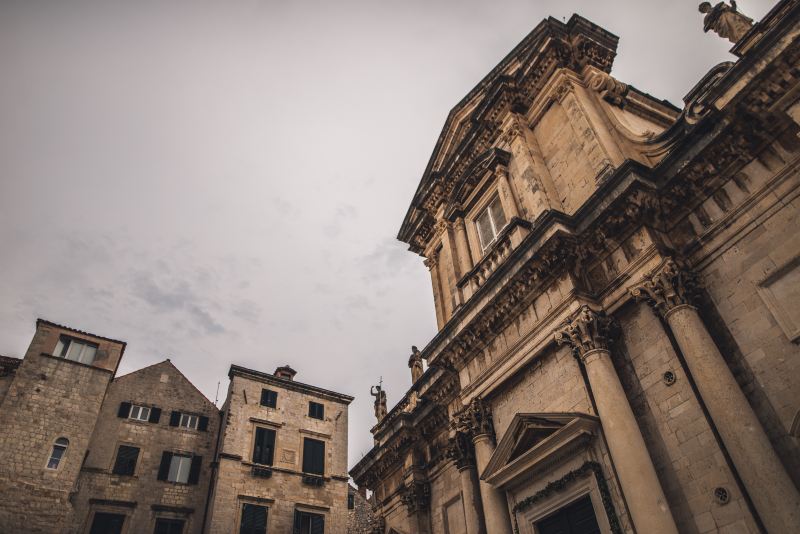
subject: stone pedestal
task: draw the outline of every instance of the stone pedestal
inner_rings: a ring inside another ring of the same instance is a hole
[[[511,520],[506,498],[503,493],[484,481],[480,480],[479,486],[487,532],[491,534],[513,534]],[[492,438],[489,434],[479,434],[473,440],[475,451],[477,469],[479,474],[485,469],[494,451],[495,447]]]
[[[762,521],[770,533],[800,532],[800,495],[785,470],[753,410],[695,308],[689,304],[696,290],[694,275],[669,257],[638,286],[630,290],[634,297],[646,301],[665,318],[684,356],[686,363],[709,413]]]
[[[568,321],[563,329],[555,335],[558,343],[568,343],[585,366],[589,381],[608,446],[631,516],[637,532],[652,534],[677,534],[678,531],[643,438],[619,378],[613,366],[607,346],[608,331],[611,324],[610,319],[584,306]]]

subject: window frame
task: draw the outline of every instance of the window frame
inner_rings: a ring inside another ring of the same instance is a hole
[[[153,524],[153,534],[158,534],[158,525],[160,521],[167,522],[177,522],[181,523],[181,534],[185,534],[187,531],[187,526],[189,525],[189,521],[185,518],[177,517],[171,517],[157,516]]]
[[[265,509],[266,518],[265,519],[265,528],[264,532],[268,534],[269,532],[270,507],[269,503],[263,503],[253,502],[246,500],[240,501],[239,514],[238,514],[235,532],[238,534],[242,534],[243,523],[245,506],[251,506]]]
[[[309,401],[308,410],[308,417],[313,418],[319,420],[324,420],[325,416],[324,411],[325,413],[325,404],[314,401]],[[319,416],[315,415],[315,408],[319,407],[319,412],[320,410]]]
[[[135,476],[140,464],[139,460],[142,453],[142,447],[128,443],[120,443],[117,447],[115,456],[112,461],[111,474],[117,476]],[[134,465],[131,473],[120,473],[116,472],[117,466],[119,459],[120,452],[123,447],[137,450],[137,454],[133,463]]]
[[[301,528],[303,526],[298,523],[302,520],[302,516],[307,516],[310,522],[315,517],[320,518],[322,523],[322,532],[324,533],[326,530],[325,522],[326,524],[326,514],[321,513],[317,512],[313,512],[301,509],[295,508],[294,513],[294,519],[293,532],[297,532],[298,527]],[[313,525],[309,522],[309,532],[311,532],[311,528]]]
[[[262,391],[260,401],[260,406],[274,409],[277,408],[277,404],[278,392],[267,388],[262,388]]]
[[[53,352],[53,356],[59,358],[87,365],[93,364],[96,359],[99,348],[98,344],[87,340],[66,335],[60,334]],[[77,358],[68,357],[72,350],[73,344],[82,346]],[[83,358],[84,351],[88,348],[93,349],[91,353],[91,359],[85,362]],[[61,350],[59,352],[59,346]]]
[[[275,463],[275,453],[277,448],[278,438],[277,429],[269,426],[256,424],[253,428],[250,459],[254,465],[272,467]],[[274,436],[272,448],[272,461],[268,464],[256,462],[254,458],[257,441],[257,435],[259,429],[269,432],[272,432]]]
[[[301,472],[304,474],[313,476],[324,477],[325,475],[326,461],[325,457],[327,450],[327,445],[325,441],[318,439],[307,437],[303,437],[303,450],[301,460]],[[311,442],[322,444],[322,467],[321,472],[318,473],[306,470],[306,452],[308,443]]]
[[[69,447],[69,439],[62,436],[53,441],[45,465],[45,469],[52,471],[56,471],[60,470]],[[59,450],[60,454],[56,457],[56,451]],[[51,463],[55,460],[55,465],[51,467]]]
[[[185,413],[181,412],[179,422],[177,427],[190,430],[198,430],[200,416],[195,414]],[[184,417],[188,421],[194,421],[193,425],[184,425]]]
[[[131,404],[130,411],[128,417],[128,419],[135,421],[144,422],[149,422],[150,415],[153,408],[147,406],[136,404]],[[139,416],[134,418],[133,414],[135,409],[138,410]],[[143,418],[139,417],[146,410],[147,415]]]
[[[173,453],[170,459],[170,465],[167,474],[166,482],[188,485],[191,469],[193,455],[186,453]],[[176,459],[180,457],[181,461],[176,470],[176,476],[181,473],[181,464],[183,464],[185,459],[187,465],[186,472],[186,480],[172,479],[170,477],[172,473],[172,466]]]
[[[483,255],[496,243],[499,236],[509,223],[509,218],[505,211],[498,191],[495,190],[488,195],[488,201],[478,210],[474,219],[474,223],[482,255]],[[481,231],[481,220],[485,215],[488,219],[490,228],[493,234],[492,239],[485,243]],[[503,223],[499,227],[492,209],[496,205],[503,217]]]

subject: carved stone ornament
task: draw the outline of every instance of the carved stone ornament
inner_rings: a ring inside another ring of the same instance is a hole
[[[489,435],[493,440],[495,435],[493,425],[491,410],[490,406],[482,398],[475,398],[470,404],[467,409],[467,413],[470,431],[473,437],[484,435]]]
[[[412,380],[412,384],[416,383],[419,378],[423,375],[424,371],[422,360],[423,360],[422,354],[416,346],[412,346],[412,353],[408,361],[408,366],[411,370]]]
[[[752,19],[737,11],[737,6],[735,0],[732,0],[730,7],[724,2],[718,2],[713,8],[710,2],[702,2],[699,6],[699,11],[705,14],[704,21],[704,32],[711,30],[716,33],[721,37],[727,39],[733,43],[737,43],[750,29],[753,25]]]
[[[401,501],[406,507],[409,513],[427,510],[430,499],[430,487],[429,483],[420,481],[415,481],[403,487],[401,495]]]
[[[598,312],[591,309],[587,305],[583,305],[577,312],[567,319],[559,331],[555,335],[555,340],[559,345],[568,344],[572,347],[574,356],[582,360],[585,354],[593,350],[602,349],[608,350],[609,341],[614,330],[613,318],[608,317],[603,311]]]
[[[679,305],[691,304],[695,297],[699,288],[696,276],[690,271],[677,263],[671,258],[667,258],[661,266],[648,276],[637,286],[630,289],[630,294],[637,300],[644,300],[649,304],[659,313],[664,315]]]
[[[437,221],[435,225],[435,232],[437,235],[441,235],[445,233],[448,229],[450,225],[447,221],[442,219],[442,220]]]
[[[378,422],[381,422],[387,414],[387,401],[386,392],[379,384],[378,386],[371,386],[370,395],[375,397],[374,406],[374,413]]]
[[[474,449],[469,434],[465,432],[460,432],[456,431],[449,439],[448,449],[446,454],[448,458],[452,460],[458,469],[466,468],[475,464]]]
[[[621,108],[624,107],[626,94],[628,93],[628,87],[625,83],[620,82],[604,72],[600,71],[593,72],[588,81],[588,86],[593,90],[599,93],[602,98],[612,104]]]

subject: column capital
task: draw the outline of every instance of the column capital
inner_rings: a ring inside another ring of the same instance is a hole
[[[614,320],[602,311],[596,311],[584,304],[580,309],[567,319],[555,334],[555,340],[559,345],[567,344],[572,347],[574,355],[583,362],[584,357],[594,351],[603,350],[608,351],[608,345],[615,330]]]
[[[487,436],[493,440],[494,438],[494,430],[491,409],[490,405],[483,398],[474,398],[462,415],[473,441],[481,436]]]
[[[697,294],[699,287],[697,276],[683,264],[676,261],[672,258],[666,258],[661,265],[648,275],[637,285],[629,289],[630,294],[638,301],[644,300],[660,314],[664,317],[672,310],[682,305],[691,305]]]
[[[475,459],[473,446],[468,433],[456,431],[449,439],[449,443],[446,453],[447,458],[451,459],[459,470],[475,466]]]

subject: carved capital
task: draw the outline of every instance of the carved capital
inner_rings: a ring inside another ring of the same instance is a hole
[[[432,270],[437,266],[438,262],[438,254],[430,254],[432,255],[423,261],[423,262],[426,267],[430,270]]]
[[[435,228],[435,232],[437,235],[441,235],[445,233],[449,228],[450,226],[449,222],[443,219],[437,221],[434,228]]]
[[[637,300],[644,300],[654,308],[658,313],[665,315],[671,310],[678,306],[692,303],[696,297],[699,286],[695,274],[669,257],[659,268],[643,279],[639,285],[630,289],[630,294]]]
[[[455,431],[449,441],[446,456],[453,461],[458,469],[469,467],[475,465],[474,449],[469,434],[466,432]]]
[[[482,398],[475,398],[470,404],[467,409],[467,414],[470,432],[473,437],[484,435],[489,435],[493,440],[495,435],[493,425],[491,407]]]
[[[430,483],[422,481],[413,481],[405,485],[401,491],[401,502],[406,506],[409,513],[427,510],[430,500]]]
[[[607,350],[611,337],[615,330],[613,320],[602,311],[598,312],[593,310],[584,304],[578,311],[565,321],[561,328],[555,335],[555,340],[559,345],[566,344],[571,346],[576,357],[582,360],[586,354],[594,350],[602,349]]]

